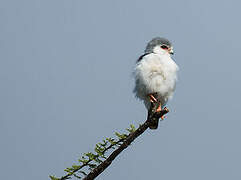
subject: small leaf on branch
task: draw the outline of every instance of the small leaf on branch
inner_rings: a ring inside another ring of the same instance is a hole
[[[84,164],[88,163],[90,161],[86,159],[79,159],[78,161],[83,163]]]
[[[103,146],[101,147],[106,147],[107,143],[107,141],[105,140],[103,140],[103,143],[99,143],[99,145]]]
[[[63,171],[66,171],[68,173],[72,172],[72,168],[67,168]]]
[[[59,180],[61,179],[54,177],[56,176],[50,176],[52,175],[48,176],[52,179],[50,180]]]
[[[91,160],[94,160],[96,156],[96,155],[90,152],[84,154]]]
[[[116,140],[111,138],[106,138],[106,139],[110,144],[115,145],[118,143],[114,141]]]
[[[136,130],[135,126],[131,124],[130,126],[131,127],[126,129],[129,133],[133,133],[135,130],[136,132]]]
[[[82,166],[78,165],[74,165],[76,164],[72,165],[73,170],[76,170],[80,168]]]
[[[117,132],[115,132],[115,135],[121,140],[125,139],[128,135],[126,134],[121,134]]]

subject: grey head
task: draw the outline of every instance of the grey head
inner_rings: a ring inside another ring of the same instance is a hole
[[[156,47],[157,45],[161,46],[164,45],[168,47],[169,48],[173,47],[172,46],[171,42],[167,39],[165,38],[159,37],[155,37],[157,38],[153,38],[147,45],[145,51],[145,53],[152,53],[155,46]]]

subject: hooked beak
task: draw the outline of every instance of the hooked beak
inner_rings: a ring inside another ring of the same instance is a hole
[[[169,54],[173,55],[174,53],[173,48],[169,48],[168,50]]]

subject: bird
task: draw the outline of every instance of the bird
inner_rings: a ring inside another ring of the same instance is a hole
[[[147,45],[144,54],[140,56],[136,62],[133,73],[135,81],[135,86],[133,91],[136,97],[144,102],[146,109],[149,110],[151,106],[151,103],[157,102],[159,103],[158,107],[156,111],[160,112],[172,97],[176,87],[177,77],[177,73],[179,69],[178,65],[175,62],[172,58],[172,56],[174,53],[172,43],[168,39],[161,37],[156,37],[147,43]],[[158,129],[158,119],[148,127],[151,129]],[[164,116],[160,117],[163,121]]]

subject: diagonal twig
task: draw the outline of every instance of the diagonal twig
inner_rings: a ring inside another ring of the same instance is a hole
[[[140,125],[138,129],[135,131],[129,134],[128,136],[119,147],[119,148],[112,152],[108,158],[91,171],[83,180],[92,180],[94,179],[105,170],[120,153],[125,149],[139,136],[143,133],[144,133],[153,121],[159,120],[160,117],[169,112],[170,111],[166,108],[165,108],[159,112],[156,112],[157,106],[158,108],[158,103],[154,103],[156,104],[153,104],[148,112],[148,116],[147,119],[144,124]]]

